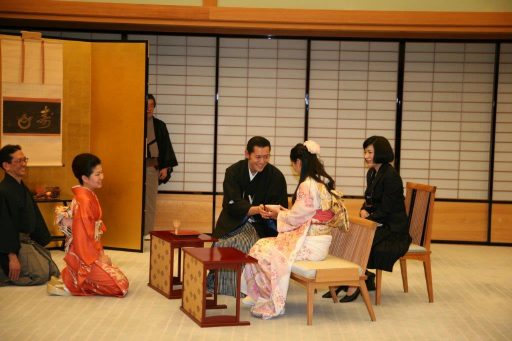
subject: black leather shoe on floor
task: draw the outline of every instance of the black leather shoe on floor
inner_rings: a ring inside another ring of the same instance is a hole
[[[358,287],[353,294],[345,296],[340,299],[340,303],[344,303],[351,302],[358,298],[358,297],[360,293],[360,289]]]
[[[341,291],[345,291],[349,288],[346,286],[339,286],[339,287],[335,289],[336,295],[338,295]],[[327,291],[326,293],[321,296],[324,298],[330,298],[332,297],[330,291]]]
[[[375,291],[376,289],[375,279],[376,275],[368,271],[366,271],[365,276],[366,274],[367,278],[365,281],[367,288],[368,291]]]
[[[367,288],[368,291],[375,291],[376,289],[375,279],[374,278],[370,278],[365,281]]]

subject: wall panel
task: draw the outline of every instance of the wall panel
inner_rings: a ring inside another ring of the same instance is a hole
[[[319,142],[322,148],[321,157],[329,174],[335,178],[338,187],[347,195],[362,195],[365,187],[365,173],[362,146],[363,140],[372,135],[384,135],[393,145],[395,132],[395,110],[398,51],[398,44],[393,42],[322,41],[311,41],[311,81],[310,85],[309,138]]]
[[[306,40],[266,39],[220,38],[219,97],[219,121],[217,177],[217,191],[221,193],[225,169],[234,162],[244,158],[243,154],[248,140],[253,136],[260,135],[269,139],[272,145],[271,162],[279,168],[285,176],[288,184],[288,192],[292,194],[298,182],[291,172],[289,157],[290,148],[304,140],[304,109],[307,45]]]
[[[438,186],[437,197],[457,199],[487,199],[491,123],[492,119],[492,90],[494,59],[494,44],[446,43],[407,43],[406,47],[403,103],[401,175],[405,181],[422,182]]]
[[[157,100],[156,117],[164,121],[167,125],[170,136],[179,165],[175,168],[170,182],[159,187],[160,190],[167,190],[201,192],[212,192],[212,185],[214,125],[215,81],[215,64],[216,42],[215,38],[209,37],[197,37],[154,35],[129,35],[128,40],[147,40],[150,46],[149,55],[148,92],[154,94]]]

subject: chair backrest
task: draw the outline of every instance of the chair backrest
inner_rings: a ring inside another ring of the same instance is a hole
[[[432,230],[432,221],[435,197],[436,187],[428,185],[408,182],[406,184],[406,191],[405,204],[409,222],[409,231],[413,243],[424,247],[428,250],[430,249],[430,245]]]
[[[357,217],[349,217],[350,227],[348,232],[344,232],[337,228],[331,230],[333,239],[332,240],[329,252],[330,254],[353,262],[359,265],[362,268],[363,274],[366,268],[377,223],[369,220]]]

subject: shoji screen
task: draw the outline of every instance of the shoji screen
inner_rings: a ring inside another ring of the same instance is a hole
[[[272,145],[272,162],[285,174],[288,185],[288,192],[292,193],[295,189],[297,181],[291,174],[289,151],[296,143],[303,142],[304,130],[304,105],[307,50],[307,42],[303,40],[254,39],[220,38],[220,45],[218,150],[217,191],[221,193],[225,169],[234,162],[244,158],[243,154],[248,139],[255,135],[260,135],[269,139]]]
[[[493,200],[501,200],[512,201],[512,43],[501,44],[500,66],[500,70],[498,92],[497,120],[494,171],[494,183]]]
[[[346,195],[363,196],[365,185],[365,172],[362,147],[364,139],[372,135],[381,135],[387,137],[394,146],[396,106],[398,43],[390,42],[315,41],[311,43],[311,68],[309,130],[309,138],[318,141],[322,148],[321,156],[328,171],[335,178],[338,187]]]
[[[212,192],[212,185],[214,126],[215,80],[215,65],[216,39],[211,37],[169,36],[160,35],[150,36],[130,35],[128,39],[149,40],[149,79],[148,92],[154,94],[157,100],[156,117],[166,122],[179,164],[174,170],[172,178],[168,184],[160,186],[159,190],[196,191]]]
[[[435,43],[406,43],[403,119],[401,174],[404,180],[429,183],[438,187],[436,197],[441,198],[464,199],[487,199],[490,142],[494,56],[495,44]]]

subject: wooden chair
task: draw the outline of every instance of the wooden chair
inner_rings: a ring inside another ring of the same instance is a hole
[[[412,238],[412,242],[407,253],[400,259],[400,263],[404,292],[408,293],[407,264],[407,259],[423,261],[423,263],[428,294],[429,302],[433,303],[433,290],[430,255],[431,253],[430,248],[432,229],[432,223],[436,186],[406,182],[406,196],[405,201],[406,209],[409,219],[409,232]],[[375,304],[379,305],[381,301],[382,270],[377,269],[376,274],[376,289]]]
[[[335,293],[335,288],[341,285],[345,285],[359,287],[372,322],[376,320],[371,301],[365,282],[365,271],[376,227],[376,223],[368,220],[356,217],[350,217],[350,230],[345,233],[337,229],[333,229],[332,233],[333,237],[328,257],[324,260],[320,261],[298,261],[293,264],[292,269],[291,278],[304,286],[307,291],[307,324],[312,326],[314,293],[316,288],[322,288],[329,287],[333,298],[333,302],[338,303],[337,295]]]

